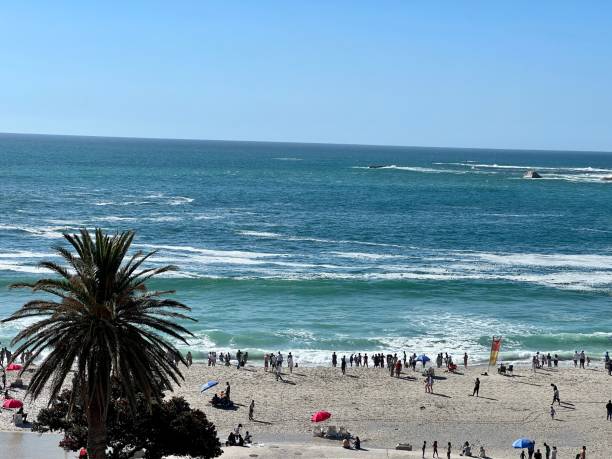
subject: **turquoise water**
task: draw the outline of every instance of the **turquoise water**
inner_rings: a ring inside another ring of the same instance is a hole
[[[601,179],[612,174],[612,155],[599,153],[485,150],[125,139],[0,135],[0,316],[6,316],[29,297],[7,287],[12,283],[41,275],[35,263],[53,256],[52,246],[62,243],[61,232],[99,226],[111,231],[136,229],[138,248],[159,250],[154,263],[178,265],[178,273],[158,281],[156,287],[177,289],[177,297],[191,306],[198,323],[189,326],[197,336],[189,345],[199,357],[209,350],[242,349],[256,355],[269,351],[292,351],[303,364],[324,363],[331,352],[409,351],[463,353],[485,358],[492,334],[505,336],[502,351],[506,358],[520,359],[537,350],[568,354],[576,349],[599,355],[611,347],[612,227],[612,183]],[[542,180],[522,180],[523,171],[533,166],[544,176]],[[16,325],[0,326],[0,340],[4,342],[16,333]]]

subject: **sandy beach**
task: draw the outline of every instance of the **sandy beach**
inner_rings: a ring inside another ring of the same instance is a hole
[[[253,435],[255,442],[264,444],[254,450],[236,447],[228,449],[227,457],[247,457],[253,453],[266,457],[283,457],[298,452],[307,457],[364,457],[368,452],[341,451],[339,441],[313,438],[310,417],[314,412],[323,409],[332,413],[332,418],[323,424],[346,427],[352,434],[360,437],[363,448],[371,449],[371,457],[387,457],[384,449],[393,449],[398,442],[410,443],[419,454],[423,441],[428,443],[427,457],[431,457],[431,444],[437,439],[441,455],[449,441],[453,444],[453,457],[458,457],[461,445],[468,440],[475,451],[483,444],[489,457],[500,458],[518,457],[519,451],[511,448],[512,441],[520,437],[531,437],[544,452],[543,442],[557,446],[560,458],[573,458],[583,444],[587,446],[588,457],[606,459],[612,446],[612,422],[606,421],[605,405],[612,396],[612,380],[598,363],[586,369],[563,368],[538,370],[535,374],[528,368],[517,369],[512,377],[495,374],[482,376],[487,367],[460,368],[458,373],[452,374],[437,369],[433,394],[425,394],[421,372],[403,371],[400,378],[390,377],[388,371],[372,368],[349,368],[346,376],[342,376],[339,368],[299,368],[283,376],[284,382],[276,381],[274,374],[254,365],[238,370],[234,367],[209,367],[201,363],[184,369],[185,383],[174,392],[184,397],[195,407],[202,409],[217,427],[219,437],[224,440],[231,429],[240,423]],[[222,390],[226,382],[230,381],[232,400],[238,405],[235,411],[212,408],[208,402],[213,394],[212,389],[201,394],[200,385],[212,379],[219,380],[218,390]],[[558,385],[562,402],[553,421],[550,416],[552,393],[551,383]],[[0,430],[22,430],[12,425],[9,411],[3,409],[0,415]],[[45,401],[41,400],[25,405],[31,419]],[[480,397],[471,396],[476,376],[481,380]],[[248,421],[248,404],[255,399],[255,421]],[[23,399],[23,391],[13,391],[12,396]]]

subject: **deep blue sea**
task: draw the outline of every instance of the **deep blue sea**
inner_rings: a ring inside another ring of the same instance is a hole
[[[196,336],[189,345],[201,357],[209,350],[243,349],[256,356],[269,351],[292,351],[301,364],[324,363],[333,349],[339,353],[390,351],[469,353],[484,360],[493,335],[503,335],[502,355],[507,359],[524,359],[533,351],[568,354],[581,348],[599,358],[612,344],[612,180],[612,154],[603,153],[199,141],[122,139],[49,136],[0,135],[0,318],[5,316],[33,296],[7,287],[11,284],[44,275],[36,263],[54,257],[52,247],[63,243],[62,233],[100,226],[108,231],[137,230],[135,248],[158,251],[153,263],[178,265],[174,276],[158,280],[152,287],[177,290],[176,297],[191,306],[198,323],[188,325]],[[0,325],[0,339],[4,346],[19,326]],[[524,171],[534,167],[543,179],[522,179]]]

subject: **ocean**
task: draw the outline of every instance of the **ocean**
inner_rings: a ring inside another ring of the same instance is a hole
[[[36,265],[41,260],[54,259],[53,246],[64,244],[61,233],[99,227],[111,232],[133,229],[137,232],[134,249],[157,250],[153,264],[176,264],[179,270],[150,287],[176,290],[175,297],[190,306],[197,323],[187,325],[195,335],[189,347],[199,359],[209,350],[242,350],[257,358],[265,352],[292,351],[301,365],[328,364],[332,350],[342,354],[361,352],[448,352],[458,358],[466,350],[476,361],[487,359],[492,335],[503,335],[502,359],[523,360],[536,351],[567,355],[583,349],[597,359],[612,347],[612,182],[602,179],[612,175],[612,154],[602,153],[205,141],[99,138],[0,134],[0,317],[4,317],[32,297],[31,293],[8,289],[11,284],[45,275]],[[22,324],[0,325],[0,339],[4,347]],[[527,168],[539,171],[542,179],[522,179]]]

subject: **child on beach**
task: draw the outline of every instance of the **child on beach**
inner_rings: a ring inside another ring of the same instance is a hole
[[[550,410],[551,419],[554,420],[556,412],[553,406],[554,405],[551,405]]]

